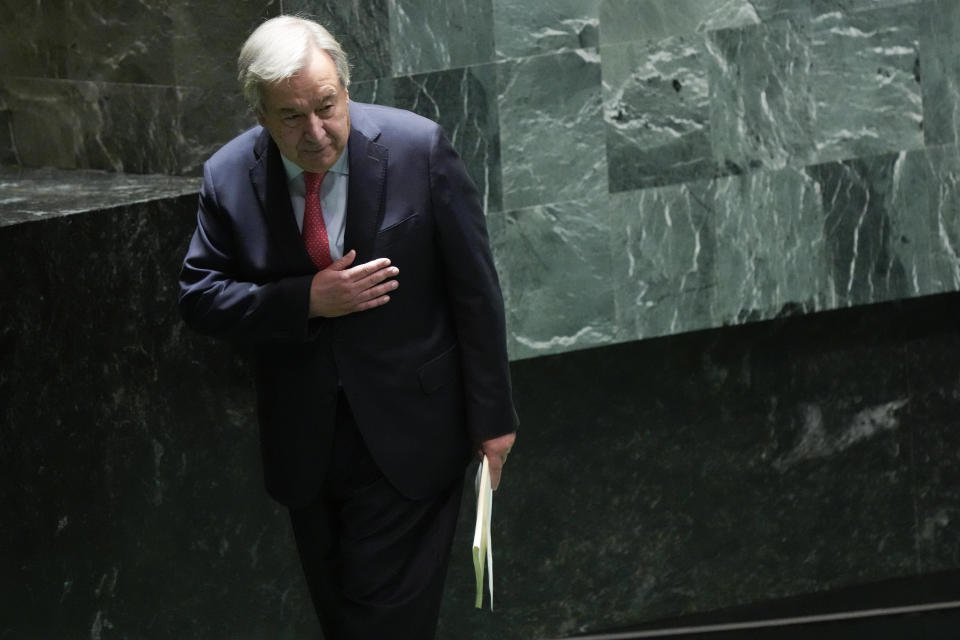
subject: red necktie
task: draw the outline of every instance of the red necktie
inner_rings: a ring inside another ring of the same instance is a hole
[[[305,192],[305,203],[302,230],[302,235],[307,251],[318,270],[326,268],[332,261],[329,246],[329,242],[319,197],[319,187],[325,175],[311,172],[303,172],[306,187]]]

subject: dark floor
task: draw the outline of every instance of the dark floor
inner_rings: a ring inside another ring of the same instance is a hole
[[[901,578],[824,593],[778,600],[725,610],[658,621],[630,628],[598,630],[575,637],[585,639],[629,640],[635,638],[676,638],[682,640],[804,640],[814,638],[818,640],[960,640],[960,570],[916,577]],[[919,612],[910,608],[926,608]]]

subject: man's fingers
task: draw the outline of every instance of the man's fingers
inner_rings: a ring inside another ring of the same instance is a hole
[[[311,289],[310,316],[336,317],[373,308],[387,303],[390,299],[388,294],[398,288],[399,284],[395,278],[400,271],[391,264],[389,258],[380,258],[355,266],[346,268],[356,260],[356,252],[352,250],[316,275]]]
[[[374,292],[378,290],[382,293],[396,288],[398,284],[397,280],[387,280],[395,277],[399,274],[399,270],[395,267],[391,266],[377,271],[355,282],[355,286],[361,291],[367,291]]]
[[[502,469],[516,438],[516,433],[511,433],[484,441],[480,445],[480,452],[487,457],[491,476],[491,485],[494,490],[499,486]]]
[[[354,261],[356,257],[356,250],[351,250],[346,254],[336,260],[325,268],[336,271],[341,271],[347,269]]]
[[[502,471],[502,460],[496,456],[488,457],[488,461],[491,481],[491,486],[492,490],[496,490],[498,487],[500,482]]]
[[[364,311],[370,309],[386,304],[390,299],[388,295],[384,295],[373,299],[360,303],[353,308],[352,312]]]
[[[345,271],[352,281],[358,281],[384,271],[390,271],[390,267],[391,261],[387,258],[380,258],[352,267]],[[393,266],[394,276],[398,271]],[[382,279],[386,277],[390,277],[390,274],[384,275]]]
[[[366,288],[362,290],[355,302],[354,309],[356,311],[363,310],[386,303],[389,299],[389,293],[395,290],[400,286],[397,280],[392,280],[375,286]]]

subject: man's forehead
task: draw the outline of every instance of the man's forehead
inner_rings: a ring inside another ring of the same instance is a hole
[[[265,105],[280,110],[289,110],[308,103],[336,101],[344,92],[338,81],[333,83],[326,82],[306,83],[294,77],[265,85],[263,95]]]
[[[324,84],[307,87],[289,84],[285,87],[282,87],[274,85],[269,93],[278,100],[290,100],[298,102],[305,101],[321,100],[325,101],[338,97],[341,92],[337,85]]]

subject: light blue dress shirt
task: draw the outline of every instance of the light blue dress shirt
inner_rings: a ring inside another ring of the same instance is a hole
[[[320,191],[321,207],[329,241],[331,258],[336,260],[343,256],[345,224],[349,174],[348,149],[345,147],[337,162],[329,169],[321,184]],[[305,202],[305,183],[303,175],[303,169],[293,162],[281,155],[288,180],[288,189],[298,228],[302,230]]]

